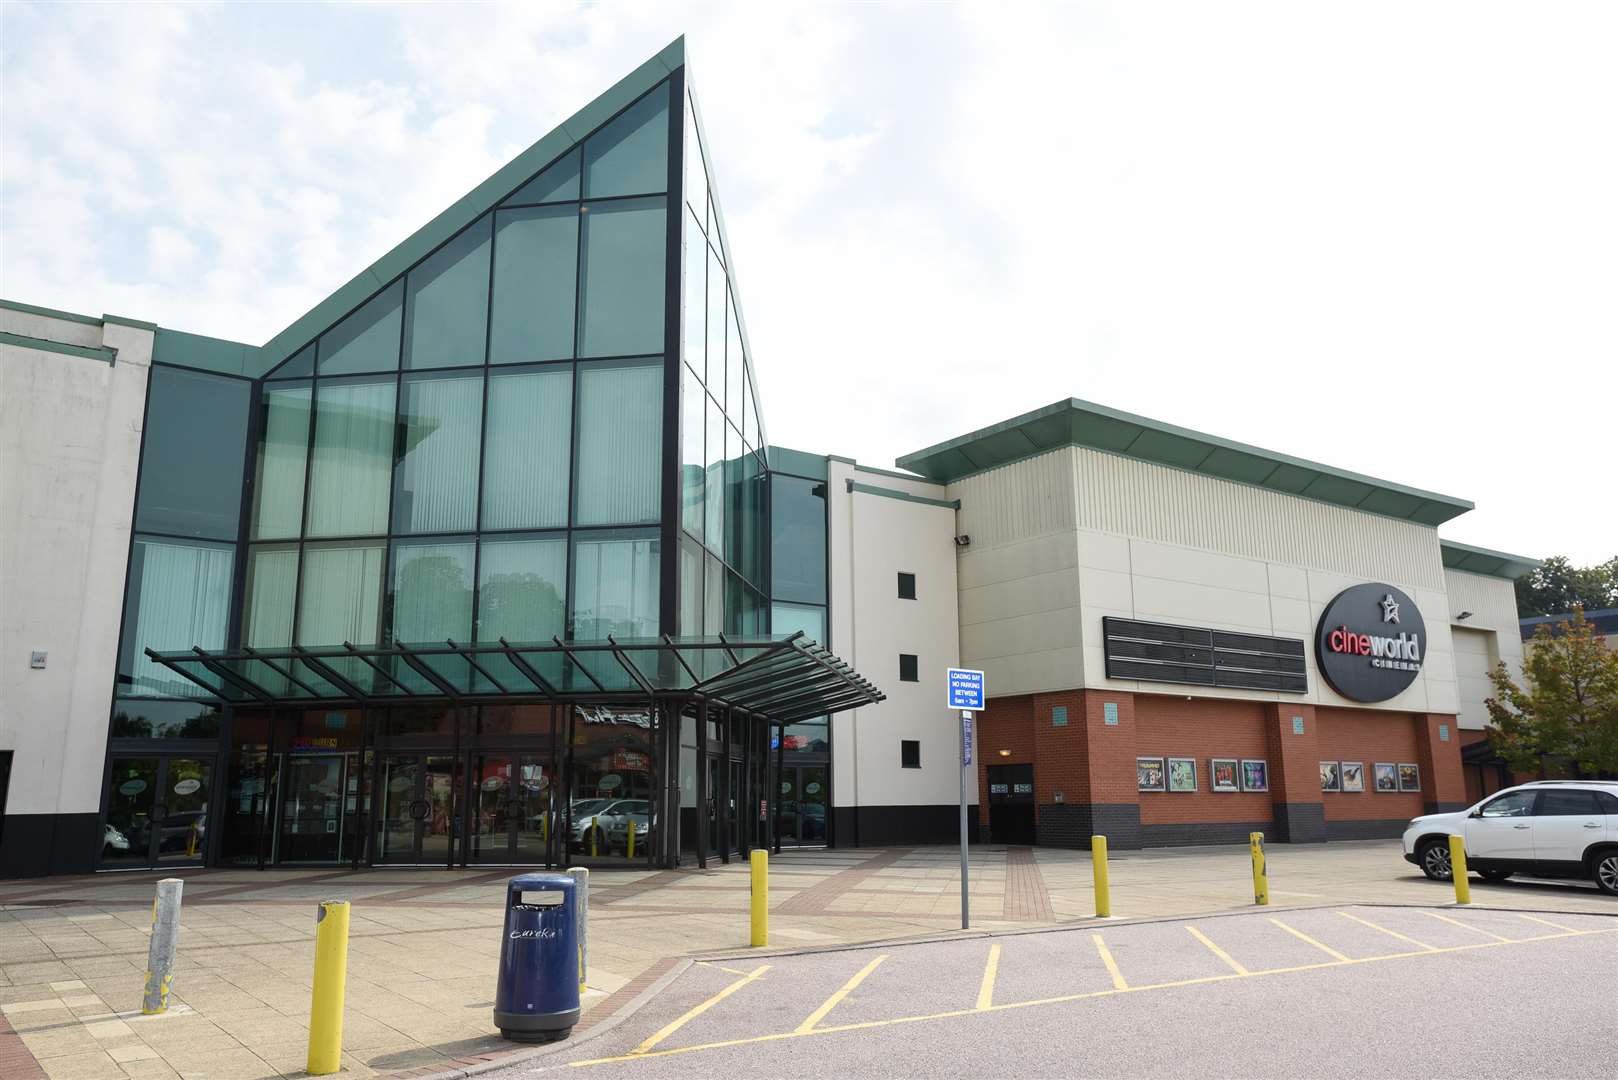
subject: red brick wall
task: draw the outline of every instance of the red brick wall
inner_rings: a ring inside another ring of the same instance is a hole
[[[992,764],[1034,764],[1036,785],[1045,769],[1036,761],[1033,723],[1034,698],[1030,696],[989,698],[986,710],[978,714],[976,721],[978,751],[976,757],[979,796],[978,811],[980,823],[986,825],[990,821],[988,794],[987,767]],[[1004,758],[998,754],[1002,748],[1012,752]]]
[[[1135,764],[1138,742],[1137,720],[1135,712],[1135,694],[1086,689],[1083,693],[1084,705],[1082,717],[1088,743],[1086,769],[1087,786],[1079,789],[1087,801],[1100,804],[1130,804],[1138,801]],[[1117,724],[1105,724],[1105,706],[1109,703],[1117,705]]]
[[[1066,692],[1034,695],[1032,702],[1032,727],[1035,749],[1035,792],[1037,805],[1054,804],[1059,791],[1065,804],[1088,802],[1092,784],[1089,771],[1090,752],[1083,691]],[[1059,727],[1053,723],[1053,709],[1064,706],[1067,711],[1067,723]]]
[[[1430,797],[1433,779],[1423,767],[1421,793],[1381,793],[1374,790],[1374,762],[1421,763],[1418,748],[1418,717],[1411,714],[1342,708],[1322,707],[1316,710],[1320,760],[1360,761],[1364,767],[1365,791],[1360,793],[1325,792],[1321,794],[1327,820],[1386,820],[1415,817],[1424,813],[1424,797]]]
[[[1135,696],[1136,752],[1139,756],[1196,758],[1198,789],[1196,793],[1138,792],[1142,825],[1179,823],[1266,822],[1273,820],[1270,793],[1216,793],[1211,790],[1210,757],[1269,759],[1263,703],[1166,696]],[[1133,783],[1134,761],[1128,765]]]

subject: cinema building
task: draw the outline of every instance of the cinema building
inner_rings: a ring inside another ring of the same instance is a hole
[[[183,866],[704,866],[765,846],[876,846],[953,840],[959,772],[959,720],[944,707],[944,668],[961,664],[988,672],[970,795],[980,842],[1077,845],[1104,831],[1117,846],[1231,841],[1256,828],[1293,842],[1391,834],[1411,815],[1464,800],[1459,730],[1481,728],[1486,667],[1521,657],[1511,583],[1532,561],[1441,541],[1436,530],[1470,503],[1069,400],[907,455],[893,471],[769,444],[756,361],[682,41],[673,43],[262,346],[215,339],[114,315],[90,316],[0,300],[0,877]]]

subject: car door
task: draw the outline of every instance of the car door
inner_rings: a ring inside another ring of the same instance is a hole
[[[1548,788],[1541,791],[1533,819],[1533,836],[1537,871],[1549,875],[1571,875],[1581,872],[1585,848],[1605,838],[1606,818],[1593,790],[1573,788]]]
[[[1466,822],[1464,834],[1467,853],[1470,861],[1482,869],[1487,864],[1513,864],[1527,870],[1535,858],[1533,835],[1534,820],[1532,816],[1538,791],[1530,789],[1507,792],[1484,802]]]

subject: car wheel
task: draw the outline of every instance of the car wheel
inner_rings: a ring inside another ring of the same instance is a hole
[[[1597,854],[1594,860],[1593,877],[1599,889],[1610,895],[1618,895],[1618,850],[1610,849]]]
[[[1484,880],[1490,882],[1499,882],[1507,880],[1513,875],[1514,871],[1506,870],[1491,869],[1479,871]]]
[[[1422,845],[1419,854],[1419,864],[1425,875],[1432,880],[1447,881],[1453,879],[1449,846],[1446,840],[1431,840]]]

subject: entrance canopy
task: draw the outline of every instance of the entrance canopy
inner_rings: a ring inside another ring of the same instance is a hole
[[[885,696],[849,666],[799,632],[786,637],[740,640],[718,637],[631,639],[583,643],[560,641],[484,644],[404,644],[315,648],[253,649],[177,652],[144,651],[148,657],[220,698],[232,702],[282,706],[339,703],[388,705],[442,700],[470,703],[541,699],[566,704],[632,703],[661,698],[690,698],[759,715],[775,722],[790,723],[878,702]]]

